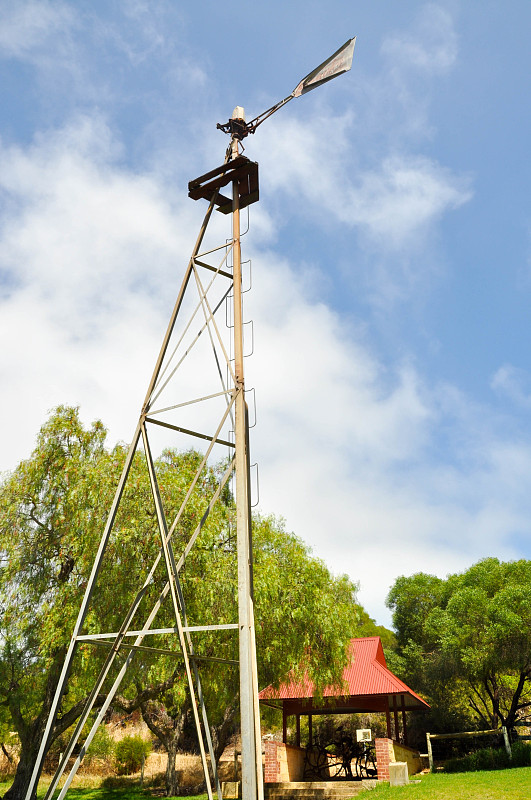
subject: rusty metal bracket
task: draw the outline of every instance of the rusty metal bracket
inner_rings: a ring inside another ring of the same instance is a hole
[[[222,194],[219,190],[230,183],[237,183],[240,202],[239,203],[240,209],[244,208],[253,203],[258,201],[259,197],[258,164],[243,156],[238,156],[237,158],[189,182],[188,187],[188,196],[195,200],[202,198],[210,201],[214,196],[214,203],[223,214],[232,213],[232,198]]]

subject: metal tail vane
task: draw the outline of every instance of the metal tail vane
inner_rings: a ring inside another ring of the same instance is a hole
[[[291,94],[247,123],[243,117],[243,110],[240,106],[235,109],[236,112],[242,111],[241,117],[233,114],[233,118],[224,124],[217,123],[217,128],[240,140],[244,138],[249,134],[254,134],[259,125],[274,113],[291,100],[314,89],[335,77],[349,71],[351,67],[356,37],[352,37],[332,55],[300,81]]]

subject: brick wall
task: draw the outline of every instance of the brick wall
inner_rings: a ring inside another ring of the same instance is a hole
[[[265,760],[264,779],[265,783],[272,783],[279,782],[280,766],[277,756],[277,752],[278,742],[265,740]]]
[[[294,782],[301,781],[303,777],[305,750],[300,748],[273,741],[265,741],[265,770],[264,779],[265,783],[288,782]]]
[[[389,781],[389,763],[395,760],[392,740],[385,738],[375,738],[375,744],[378,781]]]
[[[375,741],[378,780],[385,781],[389,780],[389,763],[394,762],[406,762],[408,766],[408,774],[411,775],[419,772],[422,767],[420,755],[417,751],[386,738],[378,739],[378,737]]]

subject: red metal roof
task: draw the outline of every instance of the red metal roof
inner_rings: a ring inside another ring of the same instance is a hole
[[[345,689],[326,688],[322,697],[345,697],[374,696],[404,694],[408,708],[417,707],[429,708],[428,704],[387,668],[384,651],[379,637],[367,637],[351,640],[350,647],[351,658],[343,672],[343,681]],[[299,681],[286,681],[278,689],[268,686],[259,693],[260,700],[284,700],[307,699],[314,697],[314,684],[306,677]]]

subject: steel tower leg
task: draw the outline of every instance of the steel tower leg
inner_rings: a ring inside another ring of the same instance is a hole
[[[256,672],[256,661],[252,589],[251,537],[248,434],[248,421],[245,397],[243,343],[242,292],[239,191],[238,182],[233,181],[233,245],[234,343],[236,388],[235,413],[237,533],[240,684],[241,746],[242,758],[242,800],[257,800],[258,784],[262,782],[261,755],[261,743],[256,739],[260,732],[259,711],[255,697],[253,676]],[[238,157],[238,142],[233,138],[232,145],[233,158]]]
[[[82,629],[95,586],[123,492],[141,434],[141,419],[138,424],[133,438],[100,542],[87,586],[74,628],[41,742],[26,795],[25,800],[31,800],[41,774],[46,748],[77,647],[78,637]],[[148,406],[161,371],[162,365],[189,280],[192,273],[194,259],[199,251],[214,207],[212,199],[204,217],[176,302],[174,306],[145,397],[144,410]],[[67,759],[63,759],[62,770],[56,775],[57,781],[63,772]]]

